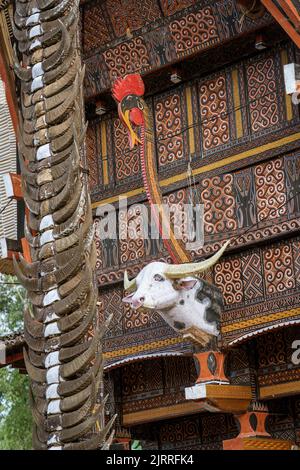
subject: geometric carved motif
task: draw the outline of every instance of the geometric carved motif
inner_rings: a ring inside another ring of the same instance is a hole
[[[171,23],[169,27],[175,44],[175,48],[178,55],[182,55],[186,54],[186,51],[200,46],[206,47],[210,44],[218,42],[219,38],[218,30],[215,21],[214,15],[210,7],[206,7],[196,13],[191,13],[182,18]]]
[[[274,365],[282,364],[286,362],[284,331],[278,331],[276,332],[269,333],[257,338],[257,342],[258,364],[260,368],[262,368]]]
[[[294,267],[295,269],[295,280],[297,285],[300,285],[300,241],[298,240],[294,240],[292,244],[293,248]]]
[[[123,395],[129,398],[154,391],[162,390],[163,386],[163,378],[162,359],[155,359],[150,361],[137,362],[126,366],[122,369],[122,391]]]
[[[86,140],[86,153],[89,172],[89,185],[91,192],[99,183],[98,168],[97,145],[96,140],[97,142],[96,126],[92,125],[87,127]]]
[[[288,289],[291,289],[295,287],[295,282],[293,268],[293,258],[291,244],[281,244],[274,247],[263,250],[266,289],[268,294],[273,294],[282,292]]]
[[[183,155],[183,138],[180,133],[182,128],[181,111],[181,99],[179,94],[173,94],[156,103],[155,108],[155,113],[159,161],[159,165],[163,166],[169,163],[182,159]]]
[[[106,319],[112,314],[113,316],[108,328],[105,334],[106,337],[117,336],[121,336],[123,333],[122,325],[123,307],[122,299],[124,295],[123,289],[119,287],[107,290],[101,290],[99,294],[99,300],[102,305],[101,309],[102,315],[100,313],[100,321],[102,316]]]
[[[288,209],[290,215],[300,215],[300,196],[299,192],[300,182],[300,155],[299,155],[286,156],[284,157],[285,171],[287,186]]]
[[[165,16],[173,15],[175,13],[194,4],[194,0],[160,0],[161,7]]]
[[[115,33],[118,38],[126,34],[127,29],[129,28],[131,32],[136,30],[142,27],[148,23],[156,20],[162,16],[156,0],[143,0],[143,3],[139,0],[107,0],[106,4]]]
[[[229,132],[229,118],[227,114],[227,104],[226,77],[222,74],[213,80],[209,80],[199,85],[200,107],[202,131],[203,147],[205,151],[228,142],[230,137]]]
[[[124,42],[119,45],[104,52],[104,59],[110,73],[110,78],[113,79],[130,73],[139,72],[143,69],[149,67],[149,61],[147,48],[142,37],[138,37],[132,40]]]
[[[255,166],[256,195],[258,219],[260,221],[266,221],[269,219],[274,219],[287,213],[286,201],[287,199],[283,163],[282,159],[276,159],[271,161]]]
[[[269,57],[253,62],[247,66],[247,78],[248,92],[250,104],[250,109],[251,125],[253,132],[261,131],[268,127],[276,125],[279,121],[279,117],[278,106],[276,98],[276,84],[277,76],[275,70],[275,65],[273,57]]]
[[[252,168],[248,168],[246,169],[240,170],[234,173],[234,192],[236,196],[236,203],[237,209],[236,209],[238,225],[238,228],[248,227],[254,225],[256,221],[256,214],[255,207],[256,203],[255,198],[255,189],[253,173]]]
[[[121,264],[125,264],[140,260],[145,257],[144,238],[144,232],[145,230],[143,222],[144,217],[143,216],[142,208],[139,204],[128,207],[128,211],[124,210],[120,210],[119,215],[119,225],[120,223],[119,231],[121,235],[120,244],[120,260]]]
[[[237,229],[237,221],[235,217],[235,199],[233,196],[233,177],[230,173],[225,175],[204,179],[201,182],[201,193],[200,195],[201,201],[204,205],[204,222],[205,232],[209,234],[220,233]]]
[[[260,254],[258,251],[252,251],[251,254],[246,255],[242,257],[242,267],[244,290],[244,295],[245,301],[250,300],[258,299],[262,299],[264,295],[263,282],[262,270],[262,266]]]
[[[215,265],[215,283],[219,288],[223,294],[225,306],[241,303],[243,299],[243,286],[242,279],[241,258],[232,258],[234,259],[222,260]]]
[[[114,139],[116,175],[117,180],[122,180],[125,178],[136,175],[140,173],[140,163],[139,150],[138,146],[135,146],[134,149],[130,150],[129,145],[129,141],[128,134],[122,122],[118,118],[114,120],[114,124],[113,128],[114,132]]]
[[[83,43],[84,51],[89,53],[103,45],[108,42],[112,39],[106,25],[101,9],[101,5],[87,5],[84,7],[83,20],[84,27],[83,30]]]
[[[160,321],[160,316],[155,312],[144,310],[142,309],[138,311],[134,310],[129,307],[129,304],[125,304],[124,307],[124,318],[123,316],[124,331],[131,331],[137,328],[146,328],[159,321]]]
[[[168,448],[172,445],[176,446],[184,441],[187,441],[197,439],[200,441],[200,434],[199,425],[198,421],[193,419],[183,418],[184,419],[173,421],[175,420],[169,421],[161,426],[160,431],[160,438],[162,449]]]

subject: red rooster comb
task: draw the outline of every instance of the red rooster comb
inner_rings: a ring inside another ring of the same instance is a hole
[[[145,92],[145,88],[143,80],[139,74],[131,74],[126,76],[123,78],[118,78],[115,82],[112,88],[112,92],[113,96],[117,101],[121,102],[124,97],[132,94],[140,96],[143,96]]]

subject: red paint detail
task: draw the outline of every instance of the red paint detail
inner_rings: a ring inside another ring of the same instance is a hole
[[[141,110],[137,108],[133,108],[130,112],[130,119],[135,125],[140,126],[144,123],[144,118],[143,114]]]
[[[145,92],[145,87],[142,79],[139,74],[131,74],[126,76],[123,78],[118,78],[115,82],[112,88],[112,92],[113,96],[117,101],[121,102],[123,98],[131,94],[139,96],[143,96]]]

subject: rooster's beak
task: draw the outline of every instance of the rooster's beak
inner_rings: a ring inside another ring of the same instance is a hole
[[[141,141],[137,134],[134,130],[130,121],[130,117],[129,119],[130,114],[130,110],[126,110],[124,114],[123,113],[121,110],[120,115],[120,116],[124,123],[126,125],[129,132],[129,134],[130,148],[133,149],[135,145],[137,145],[139,142],[141,145]]]

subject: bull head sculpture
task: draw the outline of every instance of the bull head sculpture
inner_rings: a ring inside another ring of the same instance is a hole
[[[228,241],[217,253],[207,260],[197,263],[190,263],[171,265],[161,262],[153,262],[144,267],[135,279],[130,281],[126,270],[124,276],[124,287],[126,291],[135,291],[128,294],[123,300],[135,309],[142,308],[156,310],[176,332],[192,327],[196,327],[216,337],[219,332],[218,327],[220,314],[222,309],[222,295],[216,287],[203,280],[199,280],[196,276],[213,266],[221,257],[230,242]]]

